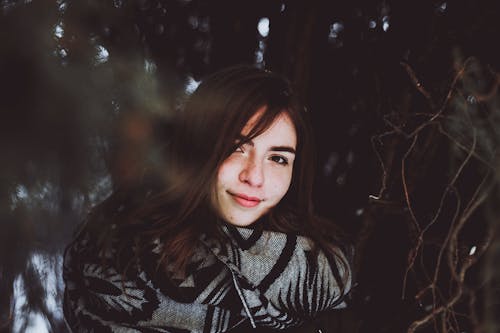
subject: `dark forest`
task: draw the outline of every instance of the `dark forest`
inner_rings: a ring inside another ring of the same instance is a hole
[[[203,76],[233,64],[254,64],[286,75],[295,85],[308,108],[315,132],[317,154],[314,199],[317,211],[344,229],[355,246],[356,284],[351,293],[348,307],[331,320],[331,332],[500,332],[500,166],[499,162],[500,120],[500,50],[495,41],[500,33],[500,1],[489,0],[371,1],[240,0],[0,0],[0,332],[67,332],[61,309],[63,286],[61,271],[63,249],[91,208],[109,195],[116,186],[135,182],[144,166],[162,166],[161,143],[170,138],[172,116]]]

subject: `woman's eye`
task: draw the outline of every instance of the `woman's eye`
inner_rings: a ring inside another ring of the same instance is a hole
[[[240,153],[244,153],[244,151],[242,145],[238,145],[234,148],[234,152]]]
[[[274,155],[270,157],[270,161],[271,160],[281,165],[287,165],[288,163],[288,159],[285,158],[285,157],[277,155]]]

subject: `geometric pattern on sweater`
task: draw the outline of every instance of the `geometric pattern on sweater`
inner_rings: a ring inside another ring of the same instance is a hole
[[[64,297],[64,312],[67,324],[75,332],[166,332],[177,333],[228,332],[248,320],[252,326],[283,329],[297,325],[325,310],[344,307],[331,265],[335,265],[320,250],[317,256],[313,255],[310,240],[305,237],[260,229],[240,228],[225,224],[223,228],[227,236],[227,242],[222,244],[203,235],[186,270],[187,276],[167,279],[157,267],[162,245],[159,241],[152,244],[148,257],[140,258],[138,268],[127,270],[125,275],[112,265],[118,255],[113,251],[100,256],[85,228],[66,249],[63,275],[66,285]],[[133,245],[124,248],[119,255],[122,259],[133,258]],[[337,266],[342,277],[351,273],[341,271],[342,264]]]

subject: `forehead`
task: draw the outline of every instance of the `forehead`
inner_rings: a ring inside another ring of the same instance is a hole
[[[282,112],[278,114],[266,130],[254,138],[253,141],[258,140],[270,140],[275,141],[276,144],[284,144],[295,147],[297,139],[296,130],[292,120],[285,109]],[[247,136],[255,126],[256,126],[266,110],[266,105],[257,110],[244,126],[241,132],[241,136]]]

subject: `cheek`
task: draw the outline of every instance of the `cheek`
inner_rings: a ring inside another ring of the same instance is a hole
[[[227,188],[230,183],[230,178],[231,170],[230,166],[225,161],[219,168],[217,173],[217,177],[216,182],[211,195],[211,202],[213,207],[220,213],[221,207],[224,207],[223,201],[224,195],[223,195]]]
[[[228,160],[226,160],[220,167],[217,174],[217,186],[218,188],[223,187],[234,179],[236,171],[236,169],[234,165],[234,163],[232,163]]]
[[[216,187],[218,194],[225,191],[228,188],[234,187],[236,182],[238,181],[239,168],[238,167],[238,162],[230,157],[224,161],[217,172],[217,187]]]
[[[276,201],[276,203],[283,198],[288,191],[291,183],[292,173],[291,171],[283,172],[283,170],[277,170],[277,172],[273,173],[271,179],[273,180],[270,185],[270,190],[271,190]]]

